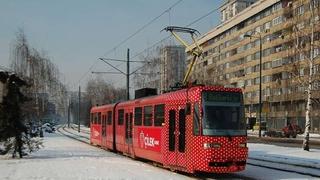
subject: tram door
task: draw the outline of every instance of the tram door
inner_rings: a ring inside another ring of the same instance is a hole
[[[183,109],[173,109],[169,110],[169,142],[168,151],[167,162],[171,165],[182,167],[186,167],[185,148],[185,133],[186,129],[185,122],[186,122],[185,118],[185,110]]]
[[[132,132],[133,126],[132,127],[133,123],[133,113],[131,112],[127,113],[125,113],[125,138],[127,147],[126,150],[127,148],[127,153],[132,154],[133,154],[132,136],[133,130]]]
[[[106,114],[103,114],[102,117],[101,136],[102,137],[101,140],[102,141],[101,144],[102,147],[106,147],[106,133],[107,135],[106,130]]]

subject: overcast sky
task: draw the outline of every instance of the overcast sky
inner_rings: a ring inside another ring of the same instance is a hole
[[[178,1],[179,0],[76,0],[0,0],[0,65],[8,67],[10,50],[18,28],[24,29],[30,45],[40,51],[44,51],[59,68],[70,88],[75,89],[79,84],[84,85],[87,80],[95,76],[91,71],[114,71],[105,64],[97,59],[103,57],[122,59],[126,59],[126,49],[130,47],[131,57],[169,35],[167,32],[159,32],[168,25],[185,26],[214,9],[220,7],[223,0],[183,0],[174,7],[121,46],[114,50],[114,47],[152,20]],[[220,22],[220,13],[217,11],[191,26],[203,34],[210,30]],[[119,86],[125,86],[125,78],[120,75],[101,75],[107,80],[113,82]],[[123,69],[125,65],[119,67]]]

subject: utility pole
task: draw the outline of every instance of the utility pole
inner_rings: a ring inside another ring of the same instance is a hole
[[[129,55],[130,51],[128,47],[127,52],[127,71],[126,75],[127,83],[126,81],[127,85],[126,89],[127,87],[127,100],[130,100],[129,86],[130,76],[130,56]]]
[[[78,112],[78,133],[80,133],[80,111],[81,107],[80,109],[81,98],[80,100],[81,96],[81,88],[79,85],[79,99]]]
[[[71,99],[69,99],[68,108],[68,128],[70,128],[70,118],[71,104]]]
[[[126,82],[127,100],[130,100],[130,75],[137,73],[137,71],[141,70],[143,67],[143,66],[130,73],[130,63],[133,62],[142,63],[144,62],[151,63],[147,61],[130,61],[130,50],[128,47],[127,52],[127,60],[116,59],[108,58],[99,58],[99,59],[107,64],[119,72],[98,72],[92,71],[92,73],[100,74],[104,73],[105,74],[122,74],[126,76]],[[126,72],[124,72],[107,61],[107,60],[114,61],[122,62],[126,62],[127,63],[127,67]]]

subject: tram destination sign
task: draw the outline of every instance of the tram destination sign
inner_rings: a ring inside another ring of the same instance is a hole
[[[212,92],[206,91],[202,93],[204,94],[203,95],[204,101],[211,102],[240,102],[241,97],[241,93],[229,92]]]

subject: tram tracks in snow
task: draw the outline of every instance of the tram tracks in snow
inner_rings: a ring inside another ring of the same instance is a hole
[[[305,175],[317,178],[320,178],[320,172],[319,168],[314,167],[310,166],[306,166],[297,164],[293,164],[282,162],[277,162],[269,160],[264,159],[252,158],[249,157],[247,162],[247,166],[248,165],[265,168],[280,171],[292,173],[296,173],[301,175]],[[91,145],[89,137],[80,134],[75,132],[68,130],[67,125],[64,125],[57,128],[57,131],[63,135],[75,140]],[[82,133],[86,134],[90,134],[87,130],[83,130]],[[70,127],[74,130],[73,131],[77,131],[77,129],[73,126]],[[199,178],[202,179],[205,178],[200,176],[195,176],[195,178]],[[251,178],[247,177],[239,176],[238,178]],[[235,175],[231,174],[229,174],[233,177],[235,177]],[[204,179],[210,178],[210,175],[208,178],[208,176]]]
[[[90,134],[90,130],[82,129],[80,127],[80,132],[84,133],[85,134]],[[71,128],[76,131],[78,131],[78,127],[76,126],[74,125],[76,124],[71,124],[70,127]]]
[[[66,129],[66,125],[67,124],[63,125],[57,128],[57,131],[61,134],[72,139],[85,143],[89,145],[90,145],[90,141],[89,137],[84,136],[70,131]]]
[[[313,177],[320,178],[320,169],[316,167],[300,165],[298,164],[294,164],[282,162],[278,162],[269,160],[255,158],[251,158],[249,157],[247,161],[247,165],[248,165],[270,169],[286,172],[293,173],[302,174],[300,175],[305,175]]]

